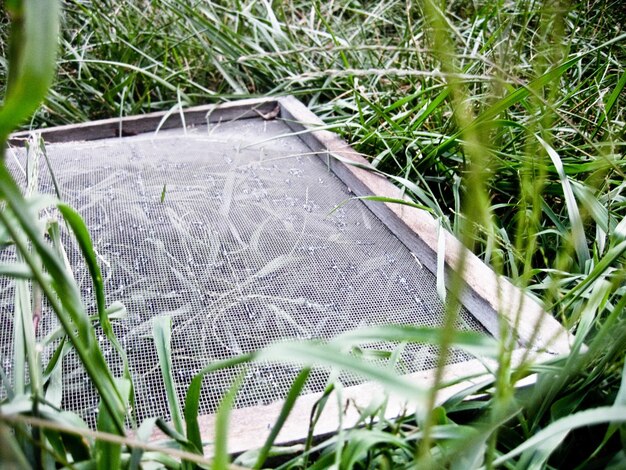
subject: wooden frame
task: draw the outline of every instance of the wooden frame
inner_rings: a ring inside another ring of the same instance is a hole
[[[567,331],[532,298],[525,294],[506,279],[498,275],[468,250],[453,236],[446,232],[441,238],[438,223],[428,212],[406,205],[363,200],[365,204],[409,249],[430,270],[436,274],[438,247],[445,245],[443,256],[448,282],[454,269],[464,265],[461,276],[465,287],[460,295],[462,303],[494,337],[499,337],[503,324],[516,331],[520,346],[513,356],[519,358],[545,359],[570,351],[571,338]],[[365,159],[335,134],[324,129],[324,123],[295,98],[288,97],[251,99],[218,105],[201,106],[188,109],[43,129],[39,131],[47,142],[62,142],[120,137],[164,129],[208,124],[247,118],[282,119],[306,145],[328,164],[329,168],[358,196],[374,195],[397,199],[404,198],[402,191],[376,172]],[[262,445],[281,409],[282,401],[271,405],[232,410],[228,450],[239,452]],[[328,400],[325,410],[315,429],[316,435],[335,431],[340,421],[345,428],[355,424],[361,409],[383,393],[379,386],[369,383],[344,389],[341,404],[336,400]],[[490,366],[489,360],[479,359],[445,367],[443,382],[455,382],[469,376],[475,377],[439,391],[437,396],[439,403],[475,382],[484,380]],[[278,443],[294,442],[304,439],[307,434],[311,410],[320,395],[313,394],[300,397],[278,437]],[[199,418],[204,440],[212,441],[215,427],[214,416],[208,415]],[[390,417],[400,415],[407,406],[406,400],[390,397],[387,413]],[[427,385],[433,382],[434,370],[429,370],[406,376]],[[11,135],[10,143],[16,143],[28,137],[29,131]],[[205,453],[212,454],[212,448],[208,446]]]

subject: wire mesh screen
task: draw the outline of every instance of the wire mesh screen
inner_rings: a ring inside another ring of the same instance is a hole
[[[303,143],[279,120],[266,121],[259,118],[195,128],[92,142],[47,145],[47,153],[63,199],[81,212],[90,230],[106,284],[108,302],[123,301],[128,316],[115,322],[116,332],[128,354],[135,384],[137,417],[169,416],[150,321],[157,315],[170,315],[173,321],[172,344],[174,375],[182,397],[194,374],[209,363],[261,348],[275,341],[289,339],[331,338],[353,328],[387,323],[436,326],[443,322],[444,306],[437,295],[435,278],[361,201],[349,200],[353,195]],[[298,371],[298,366],[265,363],[250,366],[236,406],[266,404],[283,398]],[[77,359],[69,355],[64,362],[64,407],[80,412],[88,422],[94,422],[98,399]],[[228,369],[206,377],[201,398],[201,413],[212,413],[239,371]],[[426,345],[410,345],[403,350],[397,367],[408,373],[435,367],[436,349]],[[77,248],[66,235],[66,249],[87,305],[94,311],[90,277]],[[1,343],[4,361],[10,361],[12,285],[3,282]],[[306,389],[307,393],[324,389],[330,371],[315,368]],[[484,330],[464,308],[457,321],[460,329]],[[121,375],[121,363],[102,336],[101,341],[114,372]],[[53,182],[41,161],[40,192],[53,193]],[[42,335],[56,326],[49,312],[38,333]],[[18,164],[25,157],[18,153],[12,168],[17,178],[24,180]],[[462,352],[454,352],[449,360],[455,362],[469,359]],[[397,345],[377,344],[370,347],[391,351]],[[348,385],[359,379],[345,374],[340,377]]]

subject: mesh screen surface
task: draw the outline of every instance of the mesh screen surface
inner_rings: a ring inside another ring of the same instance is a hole
[[[281,122],[253,119],[191,129],[92,142],[47,145],[47,152],[63,198],[83,215],[92,235],[105,280],[108,302],[122,301],[128,309],[128,317],[115,323],[116,332],[127,352],[134,378],[137,417],[169,416],[150,321],[157,315],[170,315],[173,321],[172,346],[174,374],[182,397],[194,374],[208,363],[257,349],[275,341],[286,339],[331,338],[349,329],[387,323],[434,326],[441,325],[445,309],[436,292],[436,279],[358,199],[342,204],[353,195],[297,137]],[[283,398],[298,371],[298,366],[266,363],[250,366],[236,406],[266,404]],[[95,418],[98,398],[75,357],[69,355],[64,362],[64,407],[77,411],[91,424]],[[238,371],[229,368],[206,378],[201,398],[201,414],[213,412]],[[406,373],[434,367],[437,352],[430,346],[411,345],[403,351],[398,367]],[[3,282],[0,342],[5,365],[10,372],[12,307],[12,286]],[[66,235],[66,250],[88,306],[94,309],[90,277],[73,240]],[[328,378],[328,371],[315,369],[305,391],[322,391]],[[484,331],[466,310],[461,311],[458,328]],[[99,337],[114,372],[121,375],[121,365],[103,336]],[[52,180],[41,161],[40,192],[53,193]],[[41,335],[56,326],[50,312],[41,326]],[[453,352],[450,363],[468,359],[463,353]],[[345,384],[358,383],[358,378],[343,374]],[[370,347],[393,350],[393,344],[377,344]],[[23,182],[17,163],[13,173]]]

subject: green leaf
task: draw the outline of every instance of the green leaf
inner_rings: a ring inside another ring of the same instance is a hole
[[[309,342],[285,342],[271,345],[257,353],[255,359],[261,361],[266,360],[312,367],[319,366],[327,366],[341,370],[352,372],[362,377],[382,384],[387,391],[417,402],[426,397],[427,391],[426,387],[399,375],[388,369],[352,356],[336,345],[331,343]]]
[[[56,454],[62,456],[67,456],[68,452],[65,447],[63,440],[63,434],[53,430],[47,429],[42,429],[41,433],[45,438]]]
[[[90,459],[92,450],[91,442],[82,436],[68,433],[60,433],[64,447],[73,458],[77,462]],[[63,424],[68,424],[78,429],[88,429],[87,425],[74,414],[67,412],[60,412],[57,417],[46,416],[47,419],[53,419]]]
[[[455,454],[450,466],[450,470],[462,470],[478,468],[483,464],[485,452],[487,448],[486,442],[489,436],[485,435],[481,438],[467,439],[467,436],[460,437],[468,443],[463,446],[462,450]]]
[[[603,309],[613,288],[610,282],[600,279],[593,285],[589,300],[584,304],[577,330],[572,350],[577,351],[581,350],[584,341],[593,329],[596,317]]]
[[[33,275],[30,268],[27,264],[22,262],[16,263],[0,263],[0,276],[4,276],[12,278],[21,279],[32,279]]]
[[[59,2],[55,0],[23,0],[19,3],[8,4],[12,17],[12,24],[10,37],[8,86],[3,106],[0,110],[0,153],[4,156],[4,143],[10,132],[32,114],[44,98],[52,81],[56,63],[56,51],[58,43],[59,19]]]
[[[91,277],[96,298],[97,307],[100,318],[100,322],[104,332],[110,334],[111,332],[111,326],[105,310],[106,301],[105,298],[104,286],[101,273],[86,224],[78,212],[68,205],[60,202],[57,206],[68,225],[72,230],[75,236],[87,265]]]
[[[23,323],[25,316],[21,310],[27,309],[30,314],[30,299],[29,292],[25,288],[23,281],[16,283],[14,295],[14,303],[13,338],[13,387],[15,395],[23,395],[25,392],[25,379],[27,359],[26,354],[27,345],[24,330],[25,327]],[[28,295],[27,299],[22,298],[26,295]]]
[[[17,441],[13,431],[5,424],[0,421],[0,460],[6,468],[24,469],[31,468],[31,466]]]
[[[605,423],[621,423],[626,422],[626,406],[614,406],[612,407],[599,407],[586,410],[570,415],[553,422],[523,442],[512,450],[494,460],[493,465],[501,465],[515,457],[527,451],[545,452],[550,453],[554,450],[556,440],[562,440],[571,431],[578,428]]]
[[[586,263],[590,258],[587,242],[582,219],[568,178],[566,174],[559,154],[546,142],[540,136],[535,135],[536,138],[548,154],[560,178],[571,228],[572,234],[572,241],[578,257],[580,268],[584,271]]]
[[[421,327],[406,325],[385,325],[369,327],[347,332],[339,336],[333,342],[344,345],[351,344],[357,344],[374,343],[382,341],[432,344],[437,346],[441,341],[442,328]],[[471,331],[456,331],[453,336],[451,345],[464,350],[474,355],[490,357],[498,357],[499,343],[492,337],[485,334]]]
[[[597,123],[594,131],[591,136],[592,140],[596,135],[601,129],[603,124],[606,119],[610,114],[622,91],[626,85],[626,72],[622,72],[622,74],[619,80],[614,89],[609,96],[604,105],[604,111]]]
[[[95,445],[96,465],[98,470],[117,470],[121,468],[122,446],[118,443],[97,439]],[[101,402],[99,408],[97,427],[98,431],[112,433],[116,432],[115,420],[106,406]],[[131,386],[130,381],[123,379],[119,379],[118,384],[118,388],[124,397],[129,397],[131,390]]]
[[[545,465],[550,456],[563,441],[569,432],[564,430],[563,432],[555,434],[544,439],[541,444],[533,448],[526,450],[521,456],[515,468],[517,470],[541,470],[545,468]]]
[[[260,450],[256,461],[253,468],[260,469],[267,458],[272,447],[279,433],[287,419],[296,401],[305,385],[310,373],[310,368],[304,368],[295,379],[284,402],[279,415],[274,424],[270,433],[263,446]]]
[[[179,432],[175,429],[170,426],[163,418],[158,418],[156,421],[156,425],[158,429],[162,431],[164,434],[172,439],[185,449],[193,449],[193,447],[189,440],[183,434]]]
[[[152,435],[157,419],[158,418],[148,418],[142,422],[137,430],[136,435],[139,440],[143,442],[148,442]],[[137,470],[140,468],[141,458],[143,454],[144,450],[136,447],[131,450],[131,458],[129,466],[129,470]]]
[[[163,204],[165,200],[166,192],[166,184],[164,184],[162,190],[160,198],[160,202]]]
[[[582,390],[578,389],[571,393],[558,399],[550,408],[550,418],[554,421],[563,417],[571,414],[577,410],[590,391],[587,389]]]
[[[214,371],[237,366],[250,361],[254,358],[254,354],[245,354],[239,356],[210,364],[198,373],[192,380],[188,388],[185,399],[185,403],[184,414],[186,427],[187,437],[196,449],[201,453],[203,446],[198,421],[198,415],[201,389],[203,380],[206,375]]]
[[[83,219],[79,213],[67,204],[59,203],[57,206],[74,235],[78,243],[88,268],[92,282],[96,298],[97,308],[100,325],[107,338],[111,343],[122,360],[124,371],[124,377],[131,382],[131,376],[126,353],[119,342],[112,328],[109,317],[109,310],[112,309],[117,312],[120,308],[124,308],[120,301],[115,303],[107,309],[106,306],[106,300],[102,275],[88,229]]]
[[[615,229],[616,223],[614,217],[609,216],[609,211],[605,204],[598,200],[593,193],[590,187],[576,181],[570,181],[573,192],[577,199],[583,206],[589,215],[600,228],[606,233],[610,233]]]
[[[185,431],[182,419],[177,391],[172,372],[171,349],[171,317],[167,316],[158,316],[152,319],[154,340],[157,351],[168,402],[168,407],[176,430],[181,434]]]
[[[61,338],[59,344],[56,348],[46,367],[43,379],[48,382],[45,394],[46,401],[53,406],[61,408],[63,389],[62,372],[63,358],[71,351],[71,345],[67,340],[67,338]]]
[[[228,449],[228,437],[230,413],[235,403],[237,395],[246,376],[247,371],[244,369],[236,376],[230,388],[221,401],[216,414],[215,427],[214,453],[212,467],[213,470],[228,470],[230,459]]]
[[[392,451],[396,448],[408,451],[410,450],[408,443],[403,439],[390,433],[375,429],[356,429],[349,432],[346,439],[346,444],[341,456],[341,468],[346,469],[352,469],[360,462],[364,460],[368,452],[373,448],[379,445],[383,444]]]
[[[601,277],[605,275],[612,266],[626,250],[626,241],[621,241],[621,242],[611,247],[595,266],[587,276],[575,287],[567,292],[557,303],[562,303],[566,307],[568,306],[578,298]]]

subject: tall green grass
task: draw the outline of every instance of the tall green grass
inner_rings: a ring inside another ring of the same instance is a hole
[[[96,343],[93,323],[65,266],[54,223],[48,224],[46,240],[36,215],[42,204],[36,193],[22,195],[3,164],[0,168],[0,235],[3,245],[14,244],[20,255],[17,263],[2,266],[2,273],[16,279],[14,379],[0,410],[0,448],[5,462],[51,468],[57,463],[114,468],[159,464],[169,467],[202,465],[227,466],[226,433],[236,382],[220,408],[214,462],[203,460],[197,420],[198,395],[204,373],[235,363],[289,357],[299,364],[319,363],[353,371],[382,384],[390,391],[417,396],[431,406],[433,393],[346,353],[359,337],[425,342],[486,350],[498,359],[492,379],[464,391],[436,408],[389,423],[379,409],[363,410],[363,426],[296,449],[277,449],[270,438],[261,450],[240,455],[238,463],[250,466],[371,468],[430,467],[584,468],[625,466],[626,387],[623,374],[626,339],[624,251],[626,247],[624,160],[625,136],[626,37],[617,19],[626,17],[620,1],[554,2],[514,1],[483,2],[339,1],[324,2],[210,1],[155,0],[147,2],[93,0],[64,2],[56,79],[43,104],[28,121],[52,79],[56,25],[55,2],[40,0],[6,1],[13,27],[3,19],[0,70],[6,92],[0,115],[0,144],[16,126],[42,126],[137,113],[251,95],[293,93],[301,98],[418,203],[429,208],[442,224],[495,268],[535,294],[576,337],[572,354],[547,364],[513,367],[508,344],[494,345],[481,337],[462,338],[450,332],[387,328],[341,337],[326,345],[307,343],[279,345],[223,363],[211,364],[194,379],[185,397],[179,397],[169,382],[169,334],[166,320],[153,326],[174,423],[172,427],[155,418],[136,424],[134,437],[123,436],[125,419],[132,423],[132,388],[128,374],[113,378]],[[58,364],[69,348],[75,348],[102,398],[97,431],[90,431],[77,417],[58,409]],[[65,334],[50,362],[43,365],[32,329],[38,288],[60,318]],[[116,345],[108,317],[115,306],[107,306],[98,269],[84,224],[73,210],[54,201],[81,245],[98,295],[97,321]],[[308,373],[306,368],[296,380],[272,436],[277,433]],[[169,438],[169,448],[156,448],[144,440],[158,426]],[[535,384],[518,389],[515,383],[531,371],[539,374]],[[40,153],[38,141],[31,142],[32,159]]]

